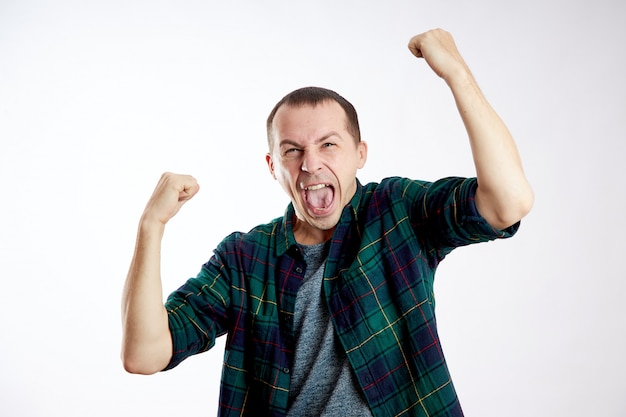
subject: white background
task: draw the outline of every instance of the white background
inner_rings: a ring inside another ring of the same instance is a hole
[[[514,239],[458,249],[441,265],[436,284],[437,310],[443,345],[459,395],[467,416],[626,416],[626,336],[624,240],[626,230],[623,176],[626,122],[625,3],[616,0],[436,1],[135,1],[1,0],[0,13],[0,416],[118,416],[215,415],[224,340],[212,351],[189,359],[173,371],[146,377],[126,374],[120,363],[120,295],[134,245],[136,226],[144,205],[163,170],[194,174],[202,191],[169,223],[163,246],[163,284],[166,295],[196,273],[228,232],[247,229],[281,215],[288,200],[266,169],[264,121],[274,103],[290,90],[310,84],[334,89],[353,102],[359,112],[363,136],[370,146],[369,162],[358,176],[364,182],[395,175],[431,180],[448,175],[473,176],[473,165],[464,131],[447,86],[405,48],[411,36],[437,26],[451,31],[483,90],[515,136],[536,195],[535,207]]]

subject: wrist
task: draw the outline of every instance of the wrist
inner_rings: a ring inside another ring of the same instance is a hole
[[[139,233],[143,236],[149,237],[152,236],[162,237],[164,232],[165,227],[165,223],[164,223],[158,219],[145,214],[141,218],[139,224]]]
[[[476,83],[470,71],[467,67],[460,67],[453,71],[452,71],[444,77],[445,81],[451,89],[461,89],[473,86],[475,86]]]

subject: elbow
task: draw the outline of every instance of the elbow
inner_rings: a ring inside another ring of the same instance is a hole
[[[171,361],[173,354],[173,346],[166,314],[163,320],[152,326],[150,322],[141,324],[125,321],[123,325],[123,331],[120,356],[124,370],[133,374],[150,375],[164,370]]]
[[[154,349],[139,351],[127,346],[123,346],[121,354],[121,359],[123,367],[125,371],[132,374],[151,375],[159,372],[166,368],[171,358],[171,351],[169,355]]]
[[[530,213],[534,203],[534,194],[531,188],[529,187],[523,192],[518,193],[515,197],[510,199],[506,205],[496,212],[494,224],[491,225],[501,230],[511,226],[520,221]]]
[[[521,211],[521,215],[520,220],[524,217],[530,213],[534,204],[534,199],[535,199],[533,190],[529,186],[524,199],[521,201],[520,205]]]
[[[517,223],[530,212],[534,203],[534,193],[528,184],[523,189],[519,189],[514,193],[508,193],[504,195],[496,195],[488,193],[479,187],[476,197],[477,208],[481,214],[491,226],[499,230],[505,229]]]
[[[148,361],[142,360],[137,360],[136,358],[132,358],[127,355],[122,354],[122,361],[123,367],[125,371],[131,374],[147,375],[151,375],[160,371],[165,367],[156,366]]]
[[[530,185],[526,182],[525,186],[518,194],[515,202],[515,206],[517,211],[516,219],[517,218],[516,222],[520,220],[530,213],[534,203],[534,193]]]

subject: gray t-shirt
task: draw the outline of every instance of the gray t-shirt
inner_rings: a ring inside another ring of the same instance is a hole
[[[302,285],[297,294],[294,322],[296,342],[289,397],[288,417],[352,416],[357,417],[372,416],[371,412],[356,380],[342,346],[335,333],[324,297],[322,286],[324,267],[328,252],[328,243],[302,247],[307,269]]]

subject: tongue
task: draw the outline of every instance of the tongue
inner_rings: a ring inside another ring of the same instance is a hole
[[[332,202],[333,192],[331,187],[324,187],[317,190],[308,190],[306,194],[307,196],[307,202],[313,207],[317,209],[322,209],[328,207]]]

